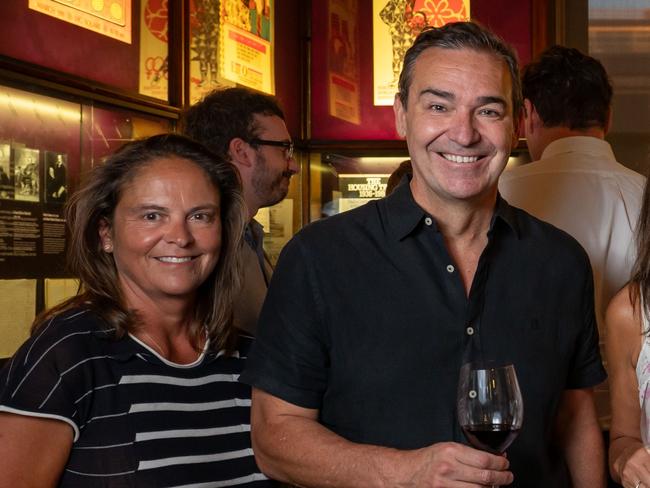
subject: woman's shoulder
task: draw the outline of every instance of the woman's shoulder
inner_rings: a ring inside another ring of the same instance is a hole
[[[37,325],[31,336],[18,350],[13,359],[14,363],[27,365],[55,358],[57,363],[77,360],[80,356],[88,354],[94,348],[92,344],[100,344],[108,338],[112,338],[113,330],[105,325],[103,321],[89,308],[77,307],[60,312]]]
[[[86,336],[91,337],[101,337],[113,335],[114,329],[106,324],[106,322],[89,306],[85,307],[81,307],[76,307],[62,311],[48,318],[37,326],[33,332],[32,337],[40,337],[49,341],[65,338],[82,337]]]
[[[638,287],[633,284],[628,284],[613,297],[607,308],[605,316],[605,324],[606,330],[605,339],[611,374],[615,373],[617,366],[626,364],[632,367],[636,367],[643,341],[643,333],[645,328],[642,323],[642,315],[640,298],[638,294]]]
[[[640,324],[640,297],[638,297],[638,288],[632,284],[628,284],[616,293],[609,303],[606,310],[605,319],[608,331],[615,327],[617,333],[628,332],[638,335],[641,331]]]

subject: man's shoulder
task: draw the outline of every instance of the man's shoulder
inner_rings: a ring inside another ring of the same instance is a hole
[[[530,247],[536,254],[541,256],[577,258],[581,260],[588,260],[587,254],[582,246],[572,235],[548,222],[536,217],[523,209],[516,207],[511,207],[520,230],[521,239],[523,244]]]
[[[299,231],[296,235],[303,239],[321,238],[325,235],[331,238],[342,237],[342,232],[347,233],[364,228],[371,228],[381,220],[379,207],[381,200],[373,200],[359,207],[309,223]]]

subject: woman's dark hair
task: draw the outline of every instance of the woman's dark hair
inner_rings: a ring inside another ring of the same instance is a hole
[[[128,310],[119,285],[118,275],[113,255],[103,250],[99,229],[105,223],[111,225],[116,207],[124,189],[144,167],[160,159],[174,157],[185,159],[199,166],[209,178],[220,194],[220,214],[222,225],[222,238],[220,256],[215,268],[198,290],[192,334],[194,340],[207,327],[212,347],[217,348],[230,348],[233,297],[240,287],[239,249],[245,223],[245,209],[238,175],[232,165],[220,159],[198,142],[177,134],[163,134],[127,143],[90,173],[83,187],[71,197],[66,208],[66,219],[70,234],[68,246],[68,268],[80,281],[81,293],[37,318],[32,328],[64,310],[80,306],[90,308],[114,329],[117,338],[138,327],[138,311]]]
[[[632,271],[632,275],[629,288],[630,294],[630,300],[634,308],[643,305],[644,311],[650,318],[650,185],[646,184],[644,192],[643,201],[638,220],[636,230],[637,257]],[[639,298],[641,298],[641,302],[639,304]],[[650,334],[650,330],[645,332]]]

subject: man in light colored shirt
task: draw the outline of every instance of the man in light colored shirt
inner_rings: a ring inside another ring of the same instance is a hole
[[[523,165],[504,172],[499,183],[499,192],[509,203],[551,223],[575,237],[588,253],[594,274],[596,316],[602,345],[604,343],[604,313],[610,299],[628,281],[635,256],[634,230],[641,204],[645,178],[617,162],[611,147],[604,139],[610,125],[612,88],[605,70],[599,61],[572,48],[553,46],[524,69],[522,80],[525,134],[533,163]],[[601,426],[609,426],[608,391],[604,385],[595,392]]]
[[[299,165],[293,156],[294,146],[284,121],[284,115],[275,97],[241,87],[214,90],[185,112],[183,127],[185,134],[204,144],[218,156],[232,163],[240,174],[244,199],[248,210],[248,223],[245,233],[246,245],[242,248],[243,270],[242,290],[235,300],[234,319],[236,327],[255,335],[258,316],[265,297],[272,272],[271,264],[263,250],[263,227],[254,218],[260,208],[272,206],[283,200],[287,195],[291,177],[299,172]]]

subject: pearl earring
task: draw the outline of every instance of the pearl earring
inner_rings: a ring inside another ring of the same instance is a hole
[[[112,252],[113,247],[112,246],[111,244],[107,243],[108,244],[104,244],[103,248],[105,252],[109,253]]]

